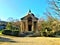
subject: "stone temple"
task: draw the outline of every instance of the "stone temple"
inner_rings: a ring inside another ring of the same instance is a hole
[[[29,32],[38,30],[38,18],[36,17],[35,16],[32,12],[31,14],[31,10],[29,10],[28,14],[25,16],[21,18],[21,32]]]

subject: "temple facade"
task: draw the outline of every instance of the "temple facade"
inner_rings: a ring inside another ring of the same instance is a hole
[[[25,16],[21,18],[21,32],[25,32],[34,31],[38,30],[38,18],[36,17],[35,16],[32,12],[31,14],[31,10],[29,10],[28,14]]]

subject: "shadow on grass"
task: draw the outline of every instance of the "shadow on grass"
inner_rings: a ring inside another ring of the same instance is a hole
[[[0,38],[0,42],[6,42],[17,43],[17,42],[12,40],[12,39],[1,37]]]

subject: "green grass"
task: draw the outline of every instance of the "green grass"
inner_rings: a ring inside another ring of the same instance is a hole
[[[0,30],[0,36],[2,34],[2,30]]]

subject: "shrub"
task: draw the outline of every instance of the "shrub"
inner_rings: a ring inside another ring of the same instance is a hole
[[[15,31],[9,30],[4,30],[3,29],[2,34],[14,36],[18,36],[19,35],[19,31]]]
[[[55,34],[54,33],[50,33],[52,34],[48,35],[48,37],[55,37]]]
[[[45,32],[43,32],[43,36],[47,36],[47,33]]]
[[[10,30],[4,30],[3,29],[2,34],[8,35],[11,35],[12,31]]]
[[[55,33],[56,35],[60,35],[60,31],[56,31]]]
[[[14,36],[18,36],[19,35],[19,31],[13,31],[12,34]]]

